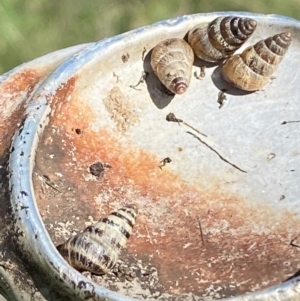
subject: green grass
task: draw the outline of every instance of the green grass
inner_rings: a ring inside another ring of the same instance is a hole
[[[150,0],[63,0],[56,1],[42,0],[1,0],[0,5],[0,74],[1,74],[20,64],[55,50],[78,44],[94,41],[162,20],[186,14],[228,10],[278,14],[286,15],[300,20],[300,0],[257,0],[253,1],[237,0]]]

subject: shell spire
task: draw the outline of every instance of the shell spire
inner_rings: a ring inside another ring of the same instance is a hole
[[[256,29],[257,23],[254,19],[232,16],[228,16],[226,17],[218,17],[208,24],[200,24],[191,29],[188,34],[188,42],[194,51],[196,56],[205,61],[215,63],[219,62],[228,58],[229,57],[246,42]]]
[[[126,245],[127,241],[131,234],[134,225],[138,210],[135,205],[128,205],[110,214],[110,215],[102,219],[94,225],[89,226],[82,232],[72,237],[64,243],[56,247],[66,261],[77,270],[82,271],[89,271],[95,274],[104,274],[110,271],[115,265],[121,251]]]
[[[193,51],[187,42],[182,39],[175,38],[171,39],[168,39],[161,42],[154,47],[151,54],[151,65],[154,72],[159,79],[166,88],[175,94],[183,94],[187,89],[190,83],[192,71],[192,67],[194,59],[194,55]]]
[[[224,79],[239,88],[248,91],[255,91],[260,89],[270,81],[271,75],[275,72],[289,47],[292,40],[290,32],[283,32],[258,42],[254,45],[247,48],[240,54],[236,54],[230,58],[224,63],[222,71]]]

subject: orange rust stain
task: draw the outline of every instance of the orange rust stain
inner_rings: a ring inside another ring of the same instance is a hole
[[[119,187],[133,185],[135,189],[142,196],[149,196],[153,203],[167,196],[169,205],[173,206],[172,210],[182,213],[182,207],[202,215],[207,212],[217,220],[231,220],[232,226],[238,227],[247,223],[252,224],[262,222],[262,216],[266,216],[266,212],[272,212],[272,207],[263,204],[258,208],[254,209],[237,197],[227,196],[225,192],[218,189],[211,191],[201,190],[187,183],[178,175],[169,170],[167,165],[160,170],[159,166],[161,158],[135,146],[121,144],[114,136],[114,132],[104,128],[95,133],[89,126],[96,117],[93,111],[82,101],[76,100],[76,95],[72,94],[72,101],[66,102],[66,98],[74,88],[74,78],[65,87],[60,95],[56,95],[63,104],[57,103],[58,108],[52,118],[52,125],[60,130],[60,139],[66,141],[65,153],[69,149],[74,148],[73,155],[76,159],[77,166],[87,170],[90,165],[97,161],[107,163],[112,167],[111,172],[107,172],[104,187]],[[280,220],[288,227],[295,225],[295,219],[292,213],[286,211]],[[82,173],[73,174],[77,187],[82,180]],[[64,165],[71,160],[70,156],[64,156],[59,163]],[[75,135],[74,128],[80,128],[83,134]],[[73,167],[66,166],[66,170],[71,174]]]
[[[72,110],[70,104],[69,105],[70,99],[70,98],[74,92],[77,77],[75,76],[69,78],[67,82],[61,84],[57,89],[54,95],[50,94],[47,96],[47,100],[52,103],[52,107],[56,109],[54,114],[60,115],[60,110],[62,110],[65,112],[69,110]],[[73,115],[67,113],[65,117],[69,117]],[[63,122],[68,120],[65,120],[61,119],[62,123]],[[73,117],[77,117],[79,116],[75,116]]]
[[[20,105],[17,109],[13,111],[10,117],[5,120],[3,120],[3,122],[0,126],[0,142],[1,140],[0,149],[0,155],[2,156],[6,150],[10,147],[11,141],[14,134],[18,127],[18,125],[22,120],[25,105]]]
[[[0,104],[1,108],[0,113],[1,122],[0,127],[0,154],[3,154],[4,150],[8,148],[11,142],[12,137],[22,119],[26,101],[29,96],[40,79],[40,73],[35,70],[31,69],[25,69],[23,71],[11,76],[8,80],[4,81],[0,88],[1,94],[0,100]],[[15,104],[15,102],[19,101],[18,98],[24,91],[27,95],[22,99],[22,103]],[[12,109],[14,105],[16,108]],[[6,110],[9,113],[5,113]]]
[[[161,159],[141,149],[132,149],[119,143],[114,137],[114,133],[110,132],[105,129],[100,129],[98,133],[90,129],[89,125],[96,117],[89,107],[73,99],[70,103],[64,101],[61,107],[57,101],[58,108],[52,120],[55,127],[59,127],[62,134],[63,139],[70,139],[69,144],[77,148],[76,158],[81,166],[88,166],[98,160],[110,164],[114,171],[113,176],[109,179],[112,184],[123,183],[125,179],[134,181],[134,185],[138,188],[142,195],[147,195],[151,190],[153,199],[165,193],[168,195],[175,194],[185,188],[187,189],[188,185],[183,183],[176,174],[169,172],[165,166],[162,170],[158,168]],[[64,93],[60,95],[55,94],[55,98],[59,98],[60,102],[68,96]],[[81,135],[75,135],[74,130],[78,128],[84,133]],[[68,89],[68,93],[70,92],[69,85],[67,85]],[[157,178],[160,179],[158,184]]]
[[[167,164],[161,170],[158,166],[161,158],[135,146],[120,143],[115,137],[113,130],[101,129],[97,132],[91,130],[90,124],[96,117],[90,108],[82,102],[76,99],[75,90],[75,79],[63,86],[56,98],[56,111],[51,120],[51,124],[46,130],[38,151],[36,169],[47,174],[53,180],[60,181],[55,172],[60,171],[66,187],[75,188],[73,193],[58,194],[54,191],[43,198],[42,192],[39,198],[39,205],[45,214],[47,223],[54,223],[53,218],[71,220],[75,215],[81,219],[75,222],[76,227],[81,230],[84,226],[83,222],[89,214],[97,219],[110,211],[106,203],[117,201],[123,202],[124,198],[129,198],[140,203],[142,207],[132,236],[128,244],[128,251],[141,256],[150,254],[159,269],[159,279],[169,293],[206,291],[213,283],[218,284],[221,279],[224,293],[228,295],[254,290],[258,284],[262,287],[280,282],[295,272],[298,256],[296,250],[288,245],[290,238],[298,223],[292,213],[286,211],[281,214],[279,226],[272,226],[272,207],[264,205],[253,208],[242,199],[235,196],[228,196],[225,191],[199,189],[187,183],[178,175],[170,171]],[[88,166],[98,161],[109,164],[111,168],[107,169],[103,177],[93,181],[85,181],[83,177],[89,175]],[[108,191],[113,191],[108,200],[101,204],[101,211],[95,209],[95,196]],[[261,224],[267,233],[254,230]],[[199,219],[203,230],[203,238],[200,233]],[[130,194],[125,190],[129,187],[134,187]],[[70,197],[76,199],[76,203],[67,201]],[[76,127],[82,131],[79,136],[75,131]],[[45,204],[49,206],[49,215],[45,209]],[[291,262],[289,267],[284,266],[286,261]],[[54,160],[48,159],[53,152]],[[148,201],[140,200],[144,195]],[[69,96],[72,100],[66,101]]]
[[[6,105],[6,102],[11,101],[12,101],[17,97],[23,92],[25,91],[29,94],[33,89],[36,84],[40,79],[40,72],[37,71],[33,69],[25,69],[20,72],[13,75],[9,78],[9,80],[3,82],[1,89],[2,91],[2,96],[0,100],[1,104],[2,105]],[[4,93],[9,95],[3,98]]]
[[[132,181],[137,190],[144,196],[148,195],[150,193],[153,200],[156,200],[159,196],[176,194],[183,189],[187,189],[187,185],[182,182],[177,175],[167,170],[167,166],[163,171],[158,168],[160,159],[156,156],[148,153],[144,150],[140,149],[133,149],[123,145],[113,138],[113,133],[109,133],[103,129],[96,133],[87,129],[84,132],[84,138],[80,140],[78,139],[74,140],[74,145],[80,150],[81,154],[78,154],[78,159],[82,164],[87,165],[99,159],[110,164],[114,173],[109,173],[109,179],[112,185],[118,185],[118,183],[123,183]]]

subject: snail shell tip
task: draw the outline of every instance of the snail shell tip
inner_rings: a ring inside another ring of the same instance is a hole
[[[192,49],[188,43],[184,39],[175,38],[162,41],[153,48],[151,58],[151,65],[154,72],[163,85],[174,94],[183,94],[188,88],[191,77],[192,68],[194,59],[194,53]]]
[[[248,18],[249,22],[248,20],[250,26],[253,28],[256,28],[257,24],[257,21],[253,19]]]
[[[229,58],[223,65],[222,71],[224,79],[239,88],[248,91],[254,91],[262,89],[262,87],[270,81],[272,75],[276,70],[287,50],[291,42],[291,32],[283,32],[258,42],[254,45],[250,46],[244,50],[241,54],[237,54]]]
[[[181,94],[185,93],[188,87],[188,86],[185,79],[184,79],[180,77],[179,77],[177,78],[176,78],[172,81],[171,86],[173,86],[173,89],[175,93],[180,95]]]
[[[214,62],[212,63],[223,61],[232,55],[237,50],[248,40],[255,30],[257,25],[257,21],[253,19],[236,16],[228,16],[226,17],[219,17],[206,24],[200,24],[191,29],[188,34],[188,41],[197,56],[201,59],[207,62]]]
[[[290,32],[285,32],[281,33],[281,36],[287,40],[287,41],[291,41],[292,35]]]
[[[175,88],[176,94],[180,94],[178,95],[185,93],[185,92],[187,89],[187,85],[184,83],[177,83],[179,84],[175,85]]]

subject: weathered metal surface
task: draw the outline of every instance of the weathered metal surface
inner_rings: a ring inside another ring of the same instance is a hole
[[[0,252],[1,256],[0,267],[0,292],[9,300],[28,300],[33,297],[36,300],[45,300],[38,287],[42,290],[47,290],[46,285],[39,285],[34,283],[33,275],[29,275],[25,267],[19,259],[19,253],[16,254],[15,246],[12,241],[12,224],[15,218],[11,211],[9,204],[8,164],[9,152],[13,135],[20,125],[25,117],[25,109],[28,105],[33,94],[46,77],[64,61],[75,53],[87,45],[80,45],[68,49],[57,51],[22,65],[1,76],[0,77],[0,115],[1,119],[0,128],[0,200],[1,207],[0,214],[1,231],[0,234]],[[34,273],[33,268],[31,272]]]
[[[300,172],[298,142],[300,132],[299,121],[299,106],[296,89],[300,75],[288,70],[300,68],[299,22],[284,17],[237,13],[257,20],[258,28],[241,50],[258,40],[278,32],[287,31],[292,32],[293,42],[273,80],[264,90],[253,93],[243,93],[227,85],[220,77],[220,68],[209,68],[203,81],[193,77],[188,91],[181,96],[170,96],[155,77],[150,67],[149,52],[157,43],[166,38],[182,37],[195,25],[229,13],[215,13],[186,16],[156,24],[90,45],[64,62],[37,87],[22,116],[27,116],[15,136],[10,161],[11,209],[16,219],[14,228],[21,250],[55,286],[75,300],[127,300],[124,296],[164,300],[207,300],[235,296],[231,300],[298,300],[300,292],[299,277],[281,284],[300,270],[299,254],[300,248],[289,243],[299,236],[300,209],[297,202],[300,194],[298,182]],[[135,271],[137,277],[123,281],[123,277],[83,275],[68,266],[54,247],[83,228],[90,222],[127,203],[137,203],[140,213],[121,265]],[[89,167],[96,162],[103,163],[103,170],[98,176],[92,175]],[[227,88],[225,105],[219,109],[219,89]],[[168,122],[165,117],[171,112],[184,122]],[[278,287],[240,297],[241,294],[266,288],[274,285]]]

